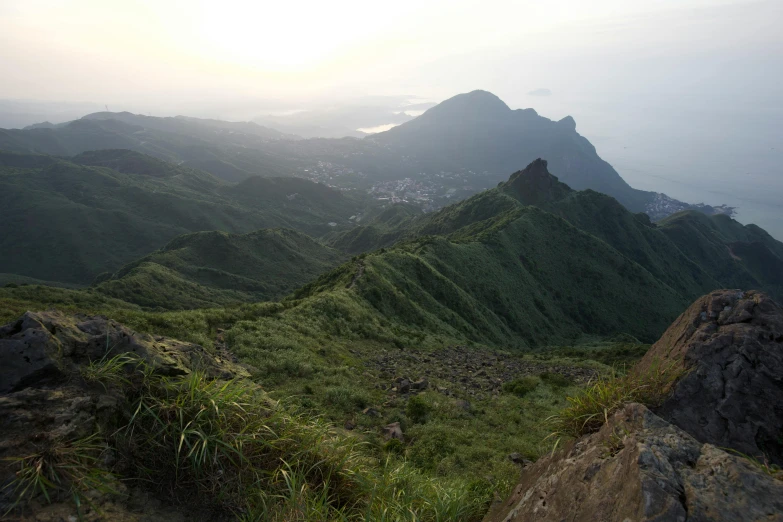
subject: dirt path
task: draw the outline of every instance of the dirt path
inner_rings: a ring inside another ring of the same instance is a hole
[[[365,265],[363,260],[359,260],[358,263],[358,269],[351,282],[348,286],[347,288],[350,289],[354,287],[357,282],[362,276],[364,273],[365,269]]]

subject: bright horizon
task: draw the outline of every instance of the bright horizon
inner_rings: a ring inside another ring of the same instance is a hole
[[[0,2],[0,60],[6,73],[0,89],[0,98],[117,104],[155,110],[168,102],[184,106],[232,100],[277,99],[289,102],[354,96],[413,94],[440,100],[460,92],[484,87],[516,106],[526,92],[543,87],[570,96],[598,93],[650,96],[652,87],[661,96],[687,88],[703,89],[705,81],[724,81],[724,93],[737,94],[737,77],[719,69],[749,56],[762,68],[781,58],[781,42],[776,25],[783,15],[780,2],[743,0],[666,0],[654,2],[607,0],[587,2],[564,0],[544,3],[531,1],[399,1],[392,8],[355,0],[329,2],[297,1],[276,4],[239,0],[187,2],[182,0],[106,2],[98,0],[4,0]],[[755,85],[758,96],[771,97],[771,86]],[[634,74],[617,75],[623,68]]]
[[[435,103],[461,93],[483,88],[497,95],[513,109],[531,107],[549,119],[574,116],[578,129],[633,187],[666,193],[681,200],[737,206],[741,223],[755,222],[783,238],[783,211],[779,205],[783,186],[783,96],[783,39],[778,26],[783,17],[783,1],[769,0],[552,1],[401,1],[390,7],[352,0],[330,2],[295,1],[273,5],[243,0],[199,1],[0,0],[0,100],[20,99],[81,104],[55,115],[62,122],[105,108],[161,116],[183,115],[247,121],[272,114],[294,114],[303,109],[321,110],[308,124],[337,123],[340,129],[382,130],[401,120],[387,117],[402,94]],[[365,119],[331,110],[348,105],[378,105]],[[12,108],[30,113],[10,116],[22,126],[46,119],[47,112]]]

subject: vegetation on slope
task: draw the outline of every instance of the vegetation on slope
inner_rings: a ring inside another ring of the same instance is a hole
[[[344,258],[341,254],[316,242],[304,234],[289,229],[263,229],[249,234],[239,235],[214,231],[189,234],[173,239],[166,247],[124,267],[108,279],[96,285],[97,290],[104,294],[146,307],[173,309],[184,309],[225,305],[233,303],[272,300],[280,298],[336,265]]]
[[[744,226],[725,215],[708,216],[694,211],[685,211],[666,218],[660,222],[662,233],[672,240],[685,255],[721,282],[721,286],[727,288],[755,288],[762,289],[778,299],[783,299],[783,244],[773,238],[760,227],[753,225]]]
[[[526,174],[514,176],[511,185],[487,192],[433,214],[402,221],[408,234],[394,246],[364,254],[324,274],[279,303],[259,303],[185,311],[153,312],[103,295],[95,288],[83,291],[28,286],[0,289],[0,309],[7,320],[30,308],[54,305],[102,313],[139,330],[182,338],[221,352],[226,349],[250,367],[253,380],[286,406],[321,415],[335,425],[362,435],[376,457],[405,458],[413,470],[447,482],[460,476],[493,477],[475,488],[475,500],[491,489],[503,492],[519,472],[509,454],[532,459],[548,449],[540,443],[552,429],[542,421],[566,407],[565,398],[604,366],[598,363],[631,362],[645,350],[635,339],[654,340],[691,299],[690,293],[711,282],[716,269],[703,270],[663,232],[600,196],[555,190],[556,198],[542,197],[532,207],[519,198]],[[405,442],[387,442],[380,437],[381,427],[397,421],[405,434]],[[632,335],[598,347],[583,345],[585,335],[614,336],[622,331]],[[399,380],[426,378],[428,385],[414,393],[403,391]],[[531,166],[527,174],[552,185],[545,163]]]
[[[129,151],[103,151],[84,155],[76,160],[105,166],[85,166],[69,161],[1,153],[0,165],[0,205],[4,210],[4,218],[0,224],[0,272],[13,273],[43,280],[88,284],[100,273],[111,272],[163,246],[174,237],[190,232],[209,230],[244,233],[263,228],[286,226],[316,237],[351,224],[347,219],[364,205],[327,187],[297,178],[266,179],[254,178],[236,186],[229,185],[204,172],[163,163]]]

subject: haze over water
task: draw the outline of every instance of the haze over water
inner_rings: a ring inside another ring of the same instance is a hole
[[[554,94],[549,100],[531,99],[532,105],[543,115],[556,120],[568,113],[576,119],[578,132],[589,139],[601,157],[610,163],[633,188],[665,193],[674,198],[693,203],[724,204],[736,207],[735,219],[745,224],[752,223],[759,225],[778,239],[783,239],[783,111],[765,107],[736,109],[728,106],[718,110],[670,108],[666,106],[644,107],[634,104],[619,105],[610,101],[567,103],[557,101]]]

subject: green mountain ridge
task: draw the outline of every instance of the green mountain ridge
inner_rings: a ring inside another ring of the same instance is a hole
[[[614,197],[633,212],[654,211],[656,220],[669,211],[652,207],[656,193],[632,189],[611,166],[600,158],[594,146],[576,131],[576,122],[569,116],[555,122],[541,116],[532,109],[512,110],[494,94],[479,90],[448,98],[419,116],[387,131],[360,138],[331,139],[321,138],[304,139],[246,122],[230,122],[183,117],[154,117],[126,113],[98,112],[61,125],[32,127],[20,130],[0,129],[0,150],[70,156],[97,149],[130,149],[167,161],[206,171],[224,180],[237,182],[254,175],[276,177],[298,174],[307,177],[318,169],[320,178],[332,180],[343,188],[369,188],[378,182],[408,178],[428,180],[444,191],[450,186],[469,194],[504,180],[508,174],[539,157],[549,158],[552,172],[575,190],[591,189]],[[669,205],[679,209],[699,207],[669,199]],[[448,186],[443,186],[438,177],[445,173],[449,176]],[[442,194],[431,194],[436,202],[447,201]],[[705,213],[716,212],[711,206],[700,206]]]
[[[0,205],[4,210],[4,218],[0,226],[0,271],[46,280],[88,285],[99,273],[116,271],[124,265],[166,245],[173,238],[189,232],[216,230],[242,234],[263,228],[285,227],[298,230],[315,237],[354,226],[347,219],[365,208],[366,201],[346,196],[330,188],[297,178],[249,178],[238,185],[232,185],[204,172],[163,162],[128,150],[83,153],[72,160],[0,152]]]
[[[464,495],[478,503],[476,513],[463,520],[476,521],[494,493],[506,494],[520,475],[517,462],[551,452],[551,428],[544,420],[557,415],[580,388],[638,358],[694,298],[726,284],[727,276],[746,278],[749,285],[774,289],[781,245],[758,229],[723,218],[685,212],[658,225],[628,211],[613,198],[591,191],[574,191],[549,173],[546,160],[537,160],[496,187],[427,215],[401,204],[363,211],[367,225],[339,230],[331,226],[322,238],[353,245],[365,239],[365,251],[331,269],[344,257],[298,231],[264,229],[241,235],[210,230],[178,236],[86,289],[14,285],[0,289],[0,319],[17,321],[26,310],[51,308],[106,316],[150,337],[152,343],[166,335],[198,344],[218,358],[242,362],[251,380],[287,409],[328,421],[333,438],[365,442],[374,466],[403,462],[426,478],[432,488],[468,477]],[[34,168],[42,159],[13,156],[2,175],[34,178],[46,172],[42,193],[101,196],[74,182],[127,184],[139,192],[199,197],[210,206],[216,193],[241,209],[296,203],[301,224],[341,209],[340,193],[299,181],[295,193],[286,180],[253,179],[234,186],[188,168],[142,174],[155,164],[139,158],[112,168],[79,165],[59,160]],[[389,441],[383,434],[394,425],[405,435]],[[283,299],[258,303],[264,292]],[[114,160],[110,156],[90,159],[95,164]],[[94,327],[94,337],[103,341],[104,331]],[[16,321],[4,330],[17,332]],[[286,296],[289,288],[306,283]],[[703,265],[693,259],[710,259]]]
[[[208,171],[220,178],[236,182],[254,175],[281,176],[289,174],[291,166],[297,164],[294,159],[280,156],[273,150],[275,141],[297,138],[250,123],[234,123],[183,117],[160,118],[124,113],[95,113],[53,128],[14,129],[0,129],[0,150],[63,156],[71,156],[94,150],[115,149],[128,149],[168,161]]]
[[[525,169],[517,172],[497,187],[431,214],[412,217],[398,228],[370,222],[330,238],[330,244],[352,253],[390,246],[400,240],[409,240],[428,235],[452,235],[456,238],[467,238],[502,227],[518,218],[521,208],[532,205],[563,219],[578,229],[602,241],[646,270],[652,276],[688,301],[714,288],[727,287],[762,288],[774,295],[781,296],[779,272],[775,269],[783,258],[780,243],[754,225],[743,226],[725,215],[708,216],[696,211],[687,211],[656,224],[650,222],[646,215],[629,213],[615,198],[590,190],[574,191],[548,172],[546,161],[536,160]],[[744,259],[732,250],[747,252]],[[576,249],[569,254],[575,257],[581,255]]]
[[[289,229],[264,229],[241,235],[214,231],[198,232],[177,237],[162,249],[124,267],[108,279],[98,283],[95,288],[100,293],[142,306],[183,309],[220,306],[244,302],[276,300],[343,261],[345,256],[315,241],[306,235]]]

